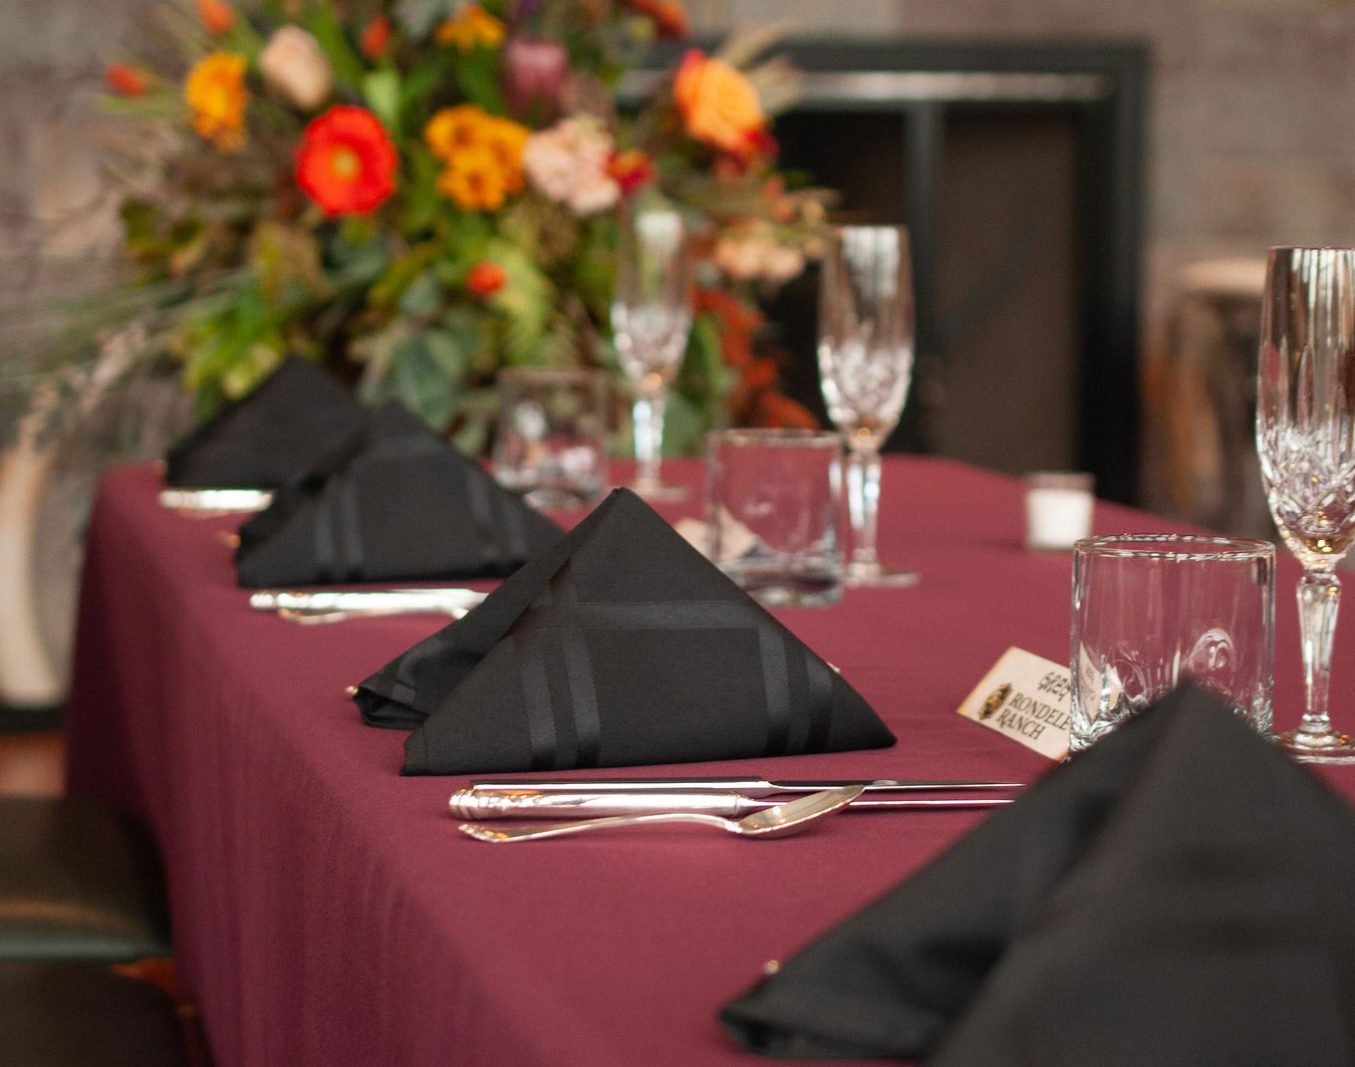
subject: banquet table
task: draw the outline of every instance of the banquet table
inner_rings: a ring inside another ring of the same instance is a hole
[[[696,828],[650,828],[500,848],[458,834],[446,801],[468,778],[400,776],[405,733],[365,727],[345,690],[446,622],[434,616],[372,618],[307,628],[251,609],[235,582],[227,539],[240,517],[190,518],[158,507],[159,474],[149,466],[127,466],[103,479],[89,526],[73,686],[66,717],[71,792],[105,799],[144,818],[156,835],[166,869],[181,986],[199,1005],[212,1056],[220,1067],[325,1064],[658,1067],[766,1062],[737,1048],[718,1025],[716,1011],[758,979],[767,961],[787,956],[912,873],[987,817],[988,812],[847,812],[800,836],[760,843]],[[1050,761],[954,713],[962,700],[1010,645],[1062,662],[1068,658],[1070,554],[1026,552],[1021,482],[940,458],[890,457],[884,466],[881,554],[922,574],[914,588],[848,591],[839,605],[776,612],[791,630],[844,674],[898,736],[897,746],[879,750],[610,771],[605,773],[755,775],[790,778],[983,778],[1032,782],[1051,768]],[[1277,585],[1276,728],[1296,723],[1301,691],[1292,561],[1282,561]],[[1338,725],[1355,726],[1355,618],[1336,633],[1334,708]],[[1115,505],[1097,504],[1096,532],[1163,531],[1179,525]],[[1355,798],[1355,770],[1323,767],[1316,773]],[[700,466],[678,462],[668,467],[694,487]],[[700,509],[698,495],[664,512],[670,520]]]

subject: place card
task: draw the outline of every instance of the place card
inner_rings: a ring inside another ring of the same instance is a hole
[[[1070,692],[1070,671],[1066,666],[1014,647],[1008,649],[957,710],[958,714],[993,730],[1055,761],[1062,761],[1067,755],[1069,740]]]

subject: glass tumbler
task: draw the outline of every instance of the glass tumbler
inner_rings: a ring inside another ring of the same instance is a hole
[[[552,508],[586,507],[600,498],[606,486],[607,376],[601,371],[584,369],[513,368],[500,372],[498,379],[500,405],[492,457],[496,479],[505,487],[522,493],[533,506]]]
[[[840,546],[842,445],[835,433],[800,430],[729,430],[712,432],[707,438],[706,513],[709,557],[742,588],[767,606],[813,606],[833,603],[841,598],[843,559]]]
[[[1072,593],[1070,753],[1081,751],[1187,679],[1219,696],[1267,738],[1272,731],[1272,706],[1275,548],[1269,542],[1238,538],[1152,534],[1086,538],[1075,545]]]

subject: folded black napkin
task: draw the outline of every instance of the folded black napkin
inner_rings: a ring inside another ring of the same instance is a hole
[[[238,582],[245,587],[336,582],[453,579],[504,576],[563,536],[556,525],[497,484],[479,464],[450,447],[399,404],[391,403],[370,415],[364,431],[278,491],[271,505],[242,526],[236,557]]]
[[[167,455],[166,482],[172,486],[276,488],[315,465],[364,429],[367,412],[337,380],[311,361],[290,356],[247,396],[229,404],[179,442]]]
[[[911,879],[816,941],[721,1012],[725,1027],[750,1049],[778,1056],[921,1057],[944,1067],[1040,1064],[1046,1067],[1243,1067],[1349,1067],[1355,1060],[1355,817],[1343,801],[1202,691],[1180,690],[1054,772]]]
[[[692,547],[634,493],[617,489],[579,526],[509,579],[470,615],[429,637],[361,683],[355,698],[366,723],[415,728],[406,744],[405,774],[453,774],[661,763],[881,747],[894,743],[893,736],[859,695],[825,663]]]

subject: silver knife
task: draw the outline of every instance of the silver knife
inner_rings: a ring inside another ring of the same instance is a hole
[[[493,791],[470,788],[456,791],[449,798],[450,813],[457,819],[477,821],[514,818],[600,817],[665,812],[698,812],[736,818],[774,806],[782,800],[748,796],[735,791],[682,790],[623,793],[612,791],[538,791],[526,789]],[[863,794],[848,805],[854,809],[879,810],[904,810],[989,808],[1010,803],[1012,798],[1000,797],[928,798],[870,795]]]
[[[899,779],[859,780],[772,780],[742,777],[643,777],[607,779],[559,778],[509,778],[472,780],[469,789],[475,792],[512,790],[628,793],[701,791],[738,792],[754,797],[770,796],[780,793],[808,793],[855,784],[863,784],[867,793],[910,791],[996,790],[1025,788],[1026,783],[966,780]]]
[[[405,589],[292,591],[286,590],[264,590],[251,594],[249,602],[255,610],[285,612],[301,621],[324,621],[354,615],[377,615],[417,613],[442,613],[460,616],[479,604],[488,594],[468,589],[449,587],[426,587]]]
[[[198,489],[168,488],[160,491],[158,500],[161,507],[177,511],[215,515],[231,512],[255,512],[268,508],[274,494],[270,490],[250,489]]]

